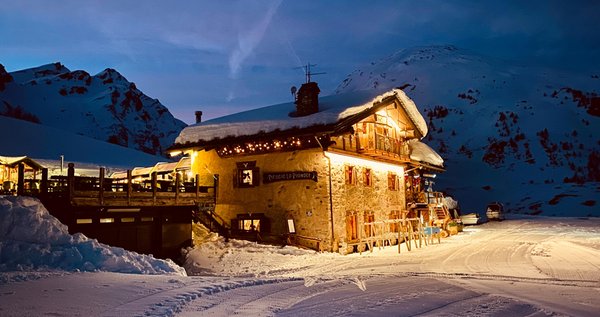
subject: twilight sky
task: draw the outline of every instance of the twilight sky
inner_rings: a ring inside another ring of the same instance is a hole
[[[309,62],[319,65],[313,71],[328,73],[314,78],[319,84],[323,95],[330,94],[349,73],[363,65],[387,56],[400,49],[419,45],[450,44],[482,54],[523,63],[562,68],[566,70],[586,73],[600,70],[600,28],[596,22],[600,13],[600,1],[561,0],[493,1],[428,0],[412,1],[307,0],[299,1],[262,0],[216,1],[138,1],[116,0],[94,1],[69,0],[57,1],[5,1],[0,4],[0,62],[9,72],[59,61],[72,70],[83,69],[93,75],[108,67],[116,69],[150,97],[159,99],[177,118],[193,124],[195,110],[202,110],[206,119],[244,110],[291,100],[290,87],[304,82],[303,70],[296,68]]]

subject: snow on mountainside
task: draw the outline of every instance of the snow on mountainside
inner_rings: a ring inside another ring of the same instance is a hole
[[[403,89],[415,102],[428,121],[429,133],[424,140],[444,157],[447,171],[436,180],[436,187],[458,198],[464,212],[485,212],[485,203],[495,200],[503,201],[509,211],[517,213],[560,215],[600,216],[600,111],[600,73],[593,73],[582,75],[562,73],[555,70],[516,65],[508,62],[478,55],[452,46],[430,46],[404,49],[351,73],[336,90],[338,94],[356,90],[371,89],[384,91],[396,87]]]
[[[135,84],[130,82],[115,70],[109,68],[93,76],[82,70],[71,71],[59,63],[55,63],[9,73],[0,64],[0,114],[47,125],[123,146],[137,149],[152,154],[160,154],[171,145],[176,137],[186,124],[172,116],[168,109],[157,100],[149,97],[136,88]]]
[[[0,155],[7,156],[20,156],[25,155],[37,159],[51,159],[58,160],[61,155],[69,162],[80,162],[93,163],[103,166],[130,168],[137,166],[151,166],[160,161],[165,161],[164,157],[153,155],[136,150],[112,144],[40,124],[37,124],[0,115],[0,135],[5,136],[0,143]],[[77,169],[81,164],[76,164]]]

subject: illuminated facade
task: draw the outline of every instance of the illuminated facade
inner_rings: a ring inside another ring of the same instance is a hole
[[[413,145],[427,133],[425,122],[412,102],[402,91],[394,90],[378,96],[372,96],[356,101],[350,96],[323,97],[316,112],[297,117],[261,119],[260,111],[274,111],[272,107],[258,109],[246,115],[256,118],[237,123],[235,114],[229,121],[226,117],[185,128],[173,147],[173,151],[188,153],[191,158],[191,170],[202,178],[201,182],[207,182],[217,177],[219,181],[216,202],[215,213],[227,222],[233,232],[246,233],[257,232],[263,240],[274,239],[293,233],[306,246],[332,251],[357,241],[363,233],[360,223],[399,218],[407,206],[407,192],[415,191],[412,175],[417,175],[424,170],[443,171],[442,160],[435,152],[420,142],[430,153],[416,155]],[[294,112],[292,103],[277,105],[289,109],[281,112]],[[219,127],[222,134],[213,134]],[[259,131],[253,126],[262,126]],[[270,132],[264,127],[272,127]]]

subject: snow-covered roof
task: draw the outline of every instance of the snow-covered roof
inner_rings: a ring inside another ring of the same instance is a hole
[[[153,170],[152,171],[152,172],[159,173],[170,173],[174,171],[176,167],[179,162],[160,162],[155,165]]]
[[[326,96],[319,99],[319,112],[301,117],[292,117],[288,115],[296,110],[295,104],[291,102],[274,105],[238,113],[191,125],[183,129],[175,141],[175,145],[181,145],[198,143],[230,137],[251,136],[256,134],[307,128],[318,126],[334,125],[354,115],[375,110],[384,99],[391,97],[396,98],[406,112],[408,116],[422,136],[427,135],[427,124],[412,100],[401,89],[394,89],[378,95],[371,90],[357,91],[345,94]]]
[[[187,156],[182,158],[176,162],[159,162],[152,166],[136,167],[131,171],[132,177],[150,175],[153,173],[169,173],[173,172],[177,170],[183,170],[190,169],[191,159]],[[127,171],[118,171],[111,174],[110,178],[127,178]]]
[[[149,175],[153,172],[154,166],[150,166],[152,167],[136,167],[131,171],[132,177],[147,175]]]
[[[0,164],[5,165],[12,165],[21,161],[26,158],[28,157],[26,156],[18,156],[14,157],[10,156],[0,156]]]
[[[410,159],[419,162],[428,164],[439,167],[443,167],[444,161],[441,156],[437,153],[430,147],[426,144],[416,139],[408,140],[408,144],[410,149]]]
[[[176,170],[189,170],[191,167],[191,157],[187,156],[185,156],[178,162],[176,166]]]

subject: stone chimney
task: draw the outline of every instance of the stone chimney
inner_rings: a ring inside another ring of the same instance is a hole
[[[316,82],[307,82],[301,86],[297,93],[296,105],[296,109],[295,116],[304,116],[309,115],[315,113],[319,111],[318,98],[318,94],[321,92]]]
[[[202,117],[203,112],[201,111],[195,111],[196,123],[201,123]]]

